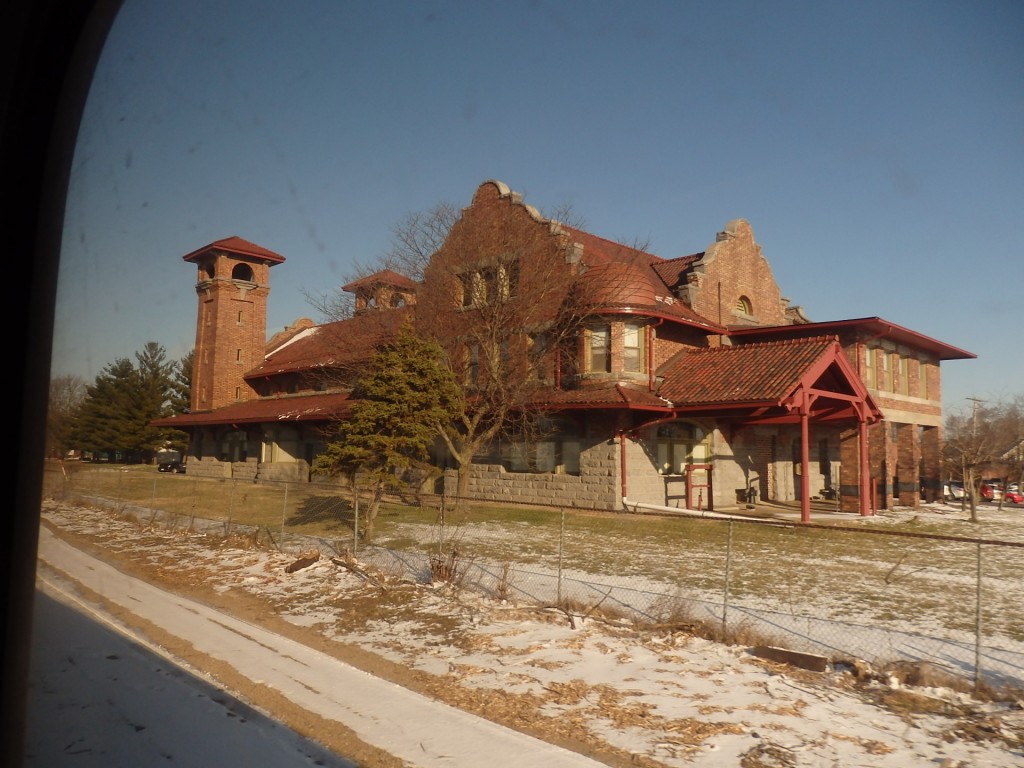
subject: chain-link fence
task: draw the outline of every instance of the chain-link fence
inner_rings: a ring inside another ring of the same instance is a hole
[[[962,516],[915,521],[896,530],[880,521],[850,517],[850,524],[820,525],[777,520],[752,521],[476,505],[458,513],[431,499],[418,503],[385,505],[374,522],[372,543],[364,537],[367,525],[349,491],[335,485],[273,484],[200,479],[133,469],[72,467],[47,467],[47,496],[113,504],[174,524],[225,533],[243,527],[282,551],[299,552],[315,546],[337,555],[346,553],[387,572],[424,581],[442,578],[497,598],[553,606],[573,616],[621,617],[651,626],[695,627],[731,642],[773,646],[826,657],[834,663],[864,660],[879,668],[901,662],[928,662],[946,672],[997,689],[1024,688],[1024,509],[994,521],[965,526]]]

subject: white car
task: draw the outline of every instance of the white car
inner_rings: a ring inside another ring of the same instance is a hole
[[[950,481],[943,485],[943,498],[948,501],[959,500],[963,498],[965,493],[963,483],[958,481]]]

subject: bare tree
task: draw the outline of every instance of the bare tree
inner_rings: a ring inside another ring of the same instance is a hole
[[[74,417],[86,397],[86,383],[81,377],[73,375],[62,375],[51,379],[49,386],[49,397],[46,427],[46,455],[53,458],[62,458],[74,447],[71,443],[71,426]]]
[[[326,324],[320,331],[324,339],[337,338],[333,348],[347,350],[365,333],[352,331],[355,322],[372,336],[386,337],[386,326],[407,311],[414,316],[417,334],[438,344],[461,393],[456,418],[438,428],[438,436],[458,470],[457,499],[465,499],[474,458],[494,458],[493,449],[500,437],[522,444],[534,443],[556,427],[546,416],[552,392],[574,384],[585,348],[582,330],[604,301],[613,305],[618,272],[601,270],[601,281],[587,280],[576,228],[544,215],[514,194],[485,183],[470,206],[461,209],[444,202],[424,212],[406,215],[392,230],[392,248],[376,267],[360,265],[346,287],[369,281],[389,270],[416,282],[412,305],[396,312],[378,304],[371,308],[351,294],[346,298],[319,302],[326,315],[347,321]],[[368,356],[337,354],[324,372],[324,386],[350,387]],[[636,257],[637,248],[603,241],[611,248]],[[568,205],[557,209],[564,219],[576,219]]]
[[[521,203],[517,196],[478,194],[473,205],[465,210],[425,267],[415,306],[417,332],[437,341],[446,352],[447,363],[464,391],[459,416],[439,434],[458,469],[457,500],[466,498],[473,457],[489,456],[495,440],[503,437],[521,443],[535,441],[553,427],[545,416],[551,392],[570,384],[578,371],[583,345],[581,331],[599,303],[591,282],[583,279],[585,269],[569,228]],[[405,242],[419,242],[415,236]]]
[[[944,448],[947,467],[951,472],[959,473],[963,480],[965,493],[963,503],[965,507],[969,507],[971,522],[978,522],[978,504],[984,471],[992,466],[1001,443],[996,424],[997,409],[987,405],[983,400],[974,399],[969,413],[959,411],[949,414],[946,419]]]

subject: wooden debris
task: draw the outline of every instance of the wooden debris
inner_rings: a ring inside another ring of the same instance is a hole
[[[788,664],[812,671],[823,672],[827,670],[829,660],[823,656],[795,651],[787,649],[768,646],[759,646],[752,649],[751,653],[756,656],[777,662]]]
[[[344,568],[365,580],[386,591],[386,586],[353,562],[345,559],[333,557],[330,561],[336,565]]]
[[[306,551],[300,554],[299,558],[290,564],[285,569],[286,573],[292,573],[310,566],[319,561],[320,557],[320,551],[314,548]]]

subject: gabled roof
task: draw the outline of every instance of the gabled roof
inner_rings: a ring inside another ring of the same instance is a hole
[[[194,262],[202,255],[212,250],[221,250],[270,262],[275,264],[285,262],[285,257],[237,236],[232,236],[214,242],[185,255],[182,259],[188,262]]]
[[[688,351],[677,356],[663,368],[664,382],[657,393],[681,410],[735,415],[743,418],[788,419],[801,407],[814,408],[818,418],[848,418],[861,412],[868,421],[877,420],[881,415],[835,337],[815,337],[737,346],[726,346]],[[800,400],[806,394],[809,400]]]
[[[216,410],[183,414],[153,421],[154,426],[175,428],[179,427],[230,424],[241,424],[292,421],[296,422],[329,420],[343,418],[349,414],[351,406],[349,393],[313,393],[307,394],[258,399],[223,407]]]

